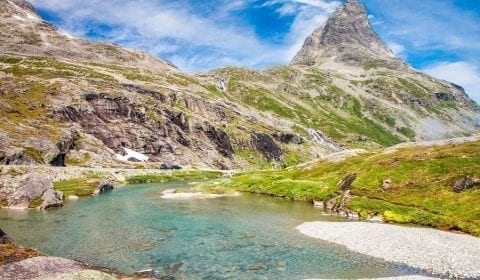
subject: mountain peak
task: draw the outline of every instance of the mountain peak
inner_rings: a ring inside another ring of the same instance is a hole
[[[384,44],[371,28],[366,10],[364,6],[356,0],[348,0],[345,4],[341,5],[328,19],[324,24],[313,32],[306,40],[302,48],[293,59],[292,64],[297,64],[312,65],[321,63],[327,59],[333,58],[337,61],[355,65],[361,64],[373,60],[384,60],[398,64],[400,61]]]

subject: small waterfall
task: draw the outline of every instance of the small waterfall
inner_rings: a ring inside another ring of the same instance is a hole
[[[220,82],[220,89],[224,92],[225,92],[227,88],[226,89],[226,85],[224,81],[222,79]]]
[[[342,149],[338,147],[334,144],[324,138],[323,135],[322,135],[315,130],[313,129],[308,129],[308,133],[312,136],[315,141],[321,145],[329,148],[335,151],[341,151]]]

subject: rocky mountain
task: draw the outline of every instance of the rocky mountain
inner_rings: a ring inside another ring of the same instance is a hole
[[[367,14],[363,5],[354,0],[348,0],[346,4],[342,6],[320,27],[313,32],[306,40],[302,48],[294,58],[291,64],[310,65],[320,64],[331,59],[344,63],[356,65],[373,62],[381,60],[386,64],[399,67],[406,66],[400,59],[396,58],[392,51],[388,49],[385,45],[373,31],[370,26]]]
[[[281,167],[306,161],[348,148],[373,149],[412,140],[437,139],[480,132],[480,109],[459,86],[432,78],[414,70],[392,54],[370,28],[364,7],[354,0],[350,0],[331,16],[326,23],[312,34],[291,64],[259,71],[232,67],[220,69],[208,73],[190,74],[183,73],[169,63],[142,52],[113,45],[74,38],[41,19],[32,5],[23,0],[0,0],[0,162],[4,164],[45,164],[75,166],[106,167],[137,166],[143,158],[156,165],[165,162],[190,166],[239,169]]]

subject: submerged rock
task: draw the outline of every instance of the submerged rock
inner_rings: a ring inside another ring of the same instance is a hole
[[[249,268],[249,270],[258,270],[265,269],[265,265],[261,263],[256,263],[258,264],[251,265]]]
[[[177,263],[172,263],[165,266],[164,265],[164,270],[167,274],[171,275],[176,274],[181,266],[183,266],[183,262],[175,262]]]
[[[141,270],[136,272],[135,271],[133,275],[136,277],[144,278],[148,277],[149,278],[155,277],[156,273],[153,269],[144,269],[146,270]]]

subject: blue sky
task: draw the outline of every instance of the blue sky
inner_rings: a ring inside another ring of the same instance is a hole
[[[344,1],[336,0],[214,0],[210,1],[182,0],[31,0],[43,17],[67,32],[85,38],[113,42],[126,47],[141,49],[171,61],[185,71],[204,71],[228,65],[233,65],[260,68],[288,63],[300,48],[306,36],[322,23]],[[373,28],[394,52],[418,69],[440,78],[446,79],[464,86],[471,97],[480,103],[480,5],[478,0],[358,0],[367,6]]]

